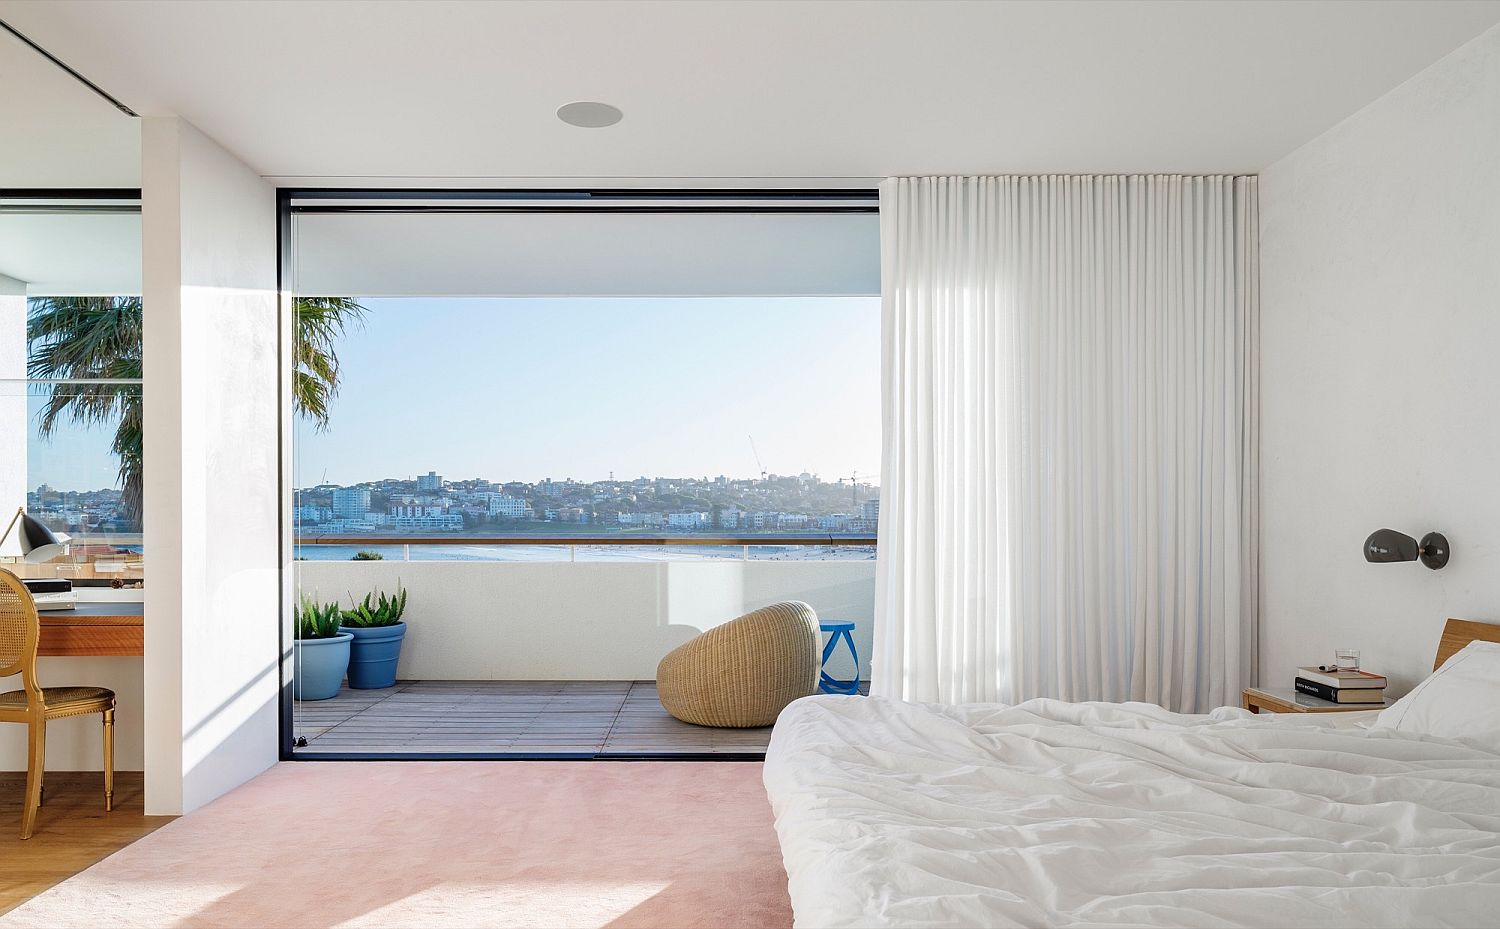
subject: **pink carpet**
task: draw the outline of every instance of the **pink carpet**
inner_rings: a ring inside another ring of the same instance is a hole
[[[495,762],[392,763],[284,763],[190,816],[175,821],[2,917],[2,927],[192,926],[197,927],[597,927],[790,926],[785,876],[758,763]]]

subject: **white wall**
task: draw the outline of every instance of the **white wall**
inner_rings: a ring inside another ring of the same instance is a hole
[[[28,348],[26,333],[26,283],[0,274],[0,533],[5,532],[17,508],[25,503],[29,428],[27,409],[26,367]],[[19,555],[18,533],[13,530],[0,543],[0,558]]]
[[[1261,177],[1263,556],[1262,684],[1289,686],[1295,665],[1330,660],[1335,647],[1360,648],[1365,666],[1391,675],[1393,686],[1403,692],[1429,671],[1445,616],[1500,620],[1500,176],[1500,30],[1492,30],[1265,171]],[[1385,526],[1419,537],[1434,528],[1447,534],[1454,552],[1449,566],[1435,573],[1418,564],[1370,565],[1361,558],[1365,536]]]
[[[146,804],[148,813],[189,812],[276,762],[279,582],[278,395],[275,215],[274,188],[189,124],[175,118],[146,118],[143,125],[144,402],[145,408],[145,544],[149,550],[145,628]]]
[[[356,598],[375,587],[394,592],[398,580],[408,591],[408,629],[397,674],[403,679],[654,680],[657,663],[665,654],[703,630],[769,603],[795,599],[809,602],[823,619],[854,619],[863,675],[868,677],[874,590],[874,561],[617,563],[349,562],[298,562],[299,588],[324,600]],[[845,677],[850,666],[830,662],[830,672]]]
[[[40,657],[38,661],[38,676],[44,687],[77,685],[107,687],[116,693],[118,704],[116,716],[116,770],[139,771],[143,769],[143,734],[144,716],[142,661],[139,657]],[[45,762],[47,771],[102,771],[102,743],[101,716],[93,715],[51,721],[48,725]],[[0,771],[24,771],[27,766],[26,726],[0,725]],[[0,681],[0,689],[19,688],[18,679]]]

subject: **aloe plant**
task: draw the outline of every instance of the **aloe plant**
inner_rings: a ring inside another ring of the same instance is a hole
[[[300,640],[333,638],[339,635],[342,618],[342,613],[337,602],[321,604],[309,596],[303,595],[295,615],[295,637]]]
[[[351,592],[350,599],[354,607],[341,611],[342,625],[350,627],[383,627],[395,625],[400,622],[406,605],[407,593],[399,584],[395,595],[388,596],[383,592],[378,591],[367,593],[362,601],[355,601]]]

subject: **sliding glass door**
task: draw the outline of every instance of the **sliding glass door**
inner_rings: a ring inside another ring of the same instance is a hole
[[[421,194],[287,192],[284,198],[284,269],[295,361],[290,402],[287,538],[293,611],[287,626],[293,675],[285,717],[289,750],[324,757],[401,755],[750,757],[763,750],[766,732],[689,726],[666,715],[653,687],[657,661],[693,635],[768,601],[805,599],[830,617],[852,622],[868,656],[878,495],[879,395],[878,225],[874,201],[866,192]]]

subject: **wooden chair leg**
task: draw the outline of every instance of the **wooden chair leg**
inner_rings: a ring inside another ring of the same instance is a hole
[[[114,708],[103,711],[103,752],[105,803],[106,812],[112,811],[112,804],[114,773]]]
[[[21,830],[21,839],[29,839],[33,832],[40,802],[44,764],[46,721],[41,719],[33,719],[29,725],[30,737],[26,793]]]

